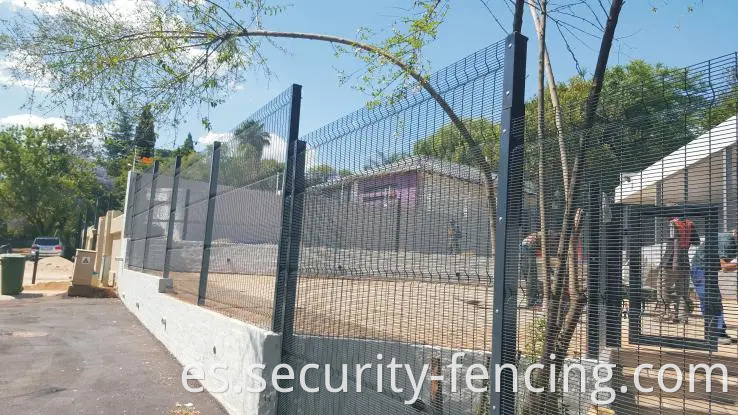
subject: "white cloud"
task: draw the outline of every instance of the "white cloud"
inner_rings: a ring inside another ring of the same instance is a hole
[[[107,2],[98,4],[90,4],[84,1],[76,0],[43,1],[39,0],[0,0],[0,4],[6,4],[15,9],[26,9],[32,12],[51,15],[55,15],[64,10],[74,11],[84,13],[104,12],[109,13],[119,18],[127,18],[126,20],[134,21],[141,10],[143,5],[151,5],[154,3],[150,0],[111,0]]]
[[[264,147],[262,154],[262,159],[264,160],[269,159],[281,162],[285,161],[287,145],[286,140],[275,134],[271,133],[269,135],[269,145]],[[209,132],[209,133],[198,138],[197,142],[204,145],[212,144],[214,141],[218,141],[222,143],[226,143],[233,139],[233,134],[229,132],[221,133]],[[309,148],[306,153],[306,167],[310,167],[315,165],[317,160],[317,154],[315,150]]]
[[[29,89],[33,89],[37,92],[49,92],[50,90],[47,85],[48,83],[48,78],[38,82],[31,79],[18,78],[12,74],[18,69],[18,65],[19,59],[17,53],[9,53],[0,59],[0,87],[17,87]]]
[[[222,142],[226,142],[230,141],[233,137],[232,133],[220,133],[210,132],[205,135],[198,138],[197,142],[204,145],[209,145],[216,141]]]
[[[58,128],[63,129],[67,129],[67,123],[65,119],[57,117],[44,117],[32,114],[16,114],[0,118],[0,125],[9,126],[14,126],[31,127],[33,128],[51,124]]]
[[[286,140],[274,134],[270,134],[269,138],[270,144],[264,148],[262,155],[262,159],[272,159],[280,162],[284,162],[286,157],[287,144]],[[317,162],[317,154],[316,150],[312,148],[307,148],[305,155],[306,168],[313,167]]]
[[[285,140],[275,134],[269,134],[269,140],[270,144],[263,149],[262,155],[262,159],[270,159],[275,160],[281,162],[285,162],[286,151],[287,145]]]

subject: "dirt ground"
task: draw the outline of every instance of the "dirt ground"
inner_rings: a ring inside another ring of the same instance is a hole
[[[47,281],[70,281],[73,274],[74,263],[65,258],[61,257],[47,257],[45,258],[41,258],[38,263],[36,281],[37,283]],[[31,261],[26,261],[24,276],[24,286],[31,285],[33,272],[34,263]]]
[[[444,283],[413,280],[401,281],[378,279],[360,279],[304,277],[299,280],[296,307],[296,332],[300,334],[396,341],[461,349],[486,350],[491,349],[492,301],[492,286],[484,284]],[[271,328],[274,277],[230,274],[209,274],[205,306],[226,315],[266,328]],[[172,273],[175,297],[194,304],[197,297],[199,275],[194,273]],[[534,321],[543,316],[541,312],[521,309],[518,318],[518,344],[523,345],[534,340]],[[575,333],[570,354],[579,356],[583,350],[586,326],[584,321]],[[520,292],[518,301],[522,303],[525,299]]]

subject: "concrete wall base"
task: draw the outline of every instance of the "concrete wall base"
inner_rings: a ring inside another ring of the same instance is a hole
[[[208,376],[208,370],[215,364],[225,364],[227,368],[216,372],[231,385],[225,392],[212,394],[230,414],[274,414],[277,395],[270,384],[262,393],[251,393],[247,391],[249,376],[246,368],[255,363],[265,364],[268,372],[279,363],[281,336],[195,305],[186,303],[160,291],[168,282],[154,276],[122,268],[117,278],[120,297],[123,303],[142,323],[183,365],[196,364],[205,369],[205,379],[202,383],[206,390],[220,386],[220,382]]]

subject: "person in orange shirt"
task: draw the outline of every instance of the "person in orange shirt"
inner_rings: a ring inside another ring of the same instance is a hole
[[[669,318],[674,322],[680,322],[687,317],[688,312],[682,309],[682,303],[687,310],[691,307],[691,300],[689,296],[690,267],[689,248],[693,245],[699,245],[701,241],[692,221],[686,218],[674,218],[669,222],[670,228],[669,239],[666,250],[660,264],[662,270],[661,277],[661,286],[659,290],[660,299],[664,307],[665,317]],[[675,309],[671,309],[673,303]]]

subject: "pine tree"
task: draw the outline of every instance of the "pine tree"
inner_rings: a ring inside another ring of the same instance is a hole
[[[135,146],[137,147],[139,154],[143,157],[152,157],[154,154],[154,149],[156,141],[156,135],[155,131],[154,118],[151,112],[150,106],[146,105],[143,109],[139,118],[139,122],[135,130]]]
[[[104,147],[106,156],[109,162],[113,162],[121,159],[129,154],[133,146],[133,126],[131,118],[125,110],[119,109],[117,118],[113,125],[110,136],[105,140]]]
[[[194,146],[193,138],[191,133],[188,133],[187,137],[182,146],[180,152],[182,155],[186,155],[191,153],[195,151]]]

